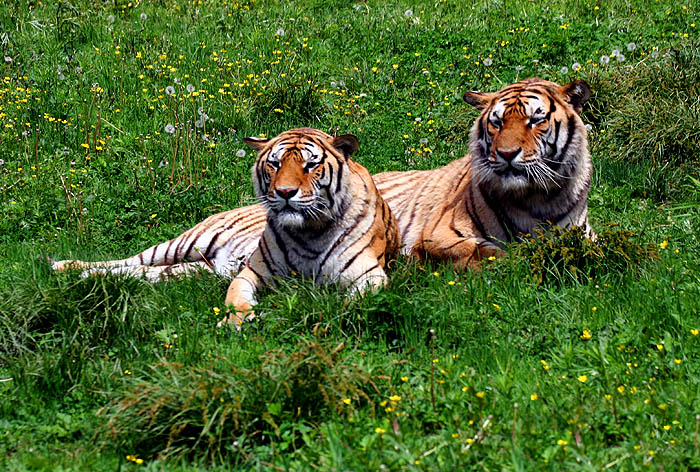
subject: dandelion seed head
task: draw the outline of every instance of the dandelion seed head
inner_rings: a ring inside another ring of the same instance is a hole
[[[191,84],[187,84],[186,89],[188,93],[193,93],[195,90],[195,86]]]
[[[338,84],[334,81],[331,81],[330,84],[331,87],[335,88],[337,85]]]
[[[568,74],[569,70],[568,67],[564,66],[560,69],[560,73],[564,75]]]
[[[4,56],[4,60],[6,63],[10,63],[14,61],[13,60],[12,57],[8,56]]]
[[[493,63],[493,61],[492,59],[487,57],[483,60],[483,64],[488,67],[489,65],[490,67]]]
[[[173,86],[167,86],[165,89],[166,94],[169,95],[173,95],[175,94],[175,90]]]
[[[629,51],[634,51],[636,48],[636,44],[633,42],[631,42],[626,45],[626,46]]]
[[[246,156],[246,151],[244,149],[240,149],[236,152],[236,156],[239,158],[242,158]]]
[[[585,125],[586,129],[590,132],[593,128],[592,124],[589,123]]]
[[[419,141],[420,144],[424,145],[428,143],[428,139],[426,138],[421,138]]]
[[[600,59],[600,63],[604,65],[609,63],[610,59],[610,57],[606,55],[602,55]]]
[[[276,31],[275,35],[278,36],[284,36],[285,34],[285,33],[284,29],[280,28]]]
[[[577,71],[581,69],[581,64],[577,62],[573,64],[572,64],[571,68],[573,71]]]
[[[652,51],[650,55],[651,57],[655,59],[659,57],[659,52],[657,51]]]
[[[521,65],[517,65],[515,68],[516,72],[520,72],[520,71],[524,70],[525,67]]]
[[[140,16],[141,20],[147,20],[147,14],[143,13],[141,13]]]
[[[195,127],[198,128],[202,128],[204,124],[204,121],[201,119],[195,121]]]
[[[404,16],[408,18],[409,17],[413,16],[413,10],[409,9],[408,9],[404,12]]]
[[[617,61],[620,62],[624,62],[626,58],[624,54],[619,53],[616,57]]]
[[[618,49],[614,49],[611,53],[610,56],[613,57],[617,56],[620,52]]]
[[[114,15],[111,14],[107,16],[106,21],[109,23],[114,23],[115,19]]]
[[[0,159],[0,166],[4,166],[5,165],[5,161],[2,159]]]
[[[165,125],[164,131],[169,134],[174,135],[176,130],[174,126],[170,123],[169,123]]]

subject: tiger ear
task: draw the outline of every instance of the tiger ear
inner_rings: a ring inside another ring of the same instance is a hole
[[[253,149],[257,151],[261,151],[270,140],[268,139],[256,137],[246,137],[242,140]]]
[[[473,106],[479,110],[482,110],[487,107],[493,98],[495,94],[476,91],[468,91],[463,95],[463,99],[469,104]]]
[[[359,147],[358,139],[353,135],[349,134],[346,134],[333,138],[332,142],[332,146],[338,150],[347,158],[349,157],[357,151]]]
[[[567,102],[572,105],[572,106],[577,113],[580,113],[584,104],[591,96],[591,91],[589,86],[585,81],[577,80],[563,86],[559,88],[560,93],[565,97]]]

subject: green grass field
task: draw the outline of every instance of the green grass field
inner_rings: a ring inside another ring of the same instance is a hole
[[[428,2],[227,0],[10,1],[0,4],[0,450],[2,470],[586,470],[700,470],[700,175],[700,46],[697,5],[670,1],[613,1],[435,0]],[[361,146],[355,158],[372,172],[435,168],[465,154],[475,111],[460,99],[465,90],[493,91],[532,75],[563,83],[583,78],[594,91],[584,110],[595,172],[588,210],[597,233],[608,235],[594,247],[567,231],[513,248],[510,255],[479,272],[455,273],[450,266],[399,259],[385,290],[348,300],[336,286],[320,288],[292,278],[261,294],[262,318],[241,330],[215,329],[228,281],[210,275],[158,284],[116,277],[81,279],[76,273],[52,273],[45,257],[95,260],[127,256],[174,236],[213,213],[253,202],[249,170],[255,158],[241,138],[305,126],[358,136]]]

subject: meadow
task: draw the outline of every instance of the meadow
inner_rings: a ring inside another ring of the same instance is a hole
[[[0,426],[0,467],[4,470],[621,470],[700,471],[700,151],[700,44],[697,5],[678,1],[500,0],[362,1],[186,0],[13,0],[0,4]],[[601,237],[593,244],[575,231],[560,231],[509,248],[509,256],[477,271],[458,273],[449,266],[401,257],[390,270],[387,288],[349,300],[337,286],[318,288],[303,280],[289,279],[260,294],[263,317],[241,329],[216,329],[228,281],[211,275],[155,284],[114,276],[83,279],[76,273],[52,273],[46,258],[96,260],[125,257],[175,236],[213,213],[254,202],[249,170],[256,156],[241,142],[245,136],[273,136],[291,127],[310,126],[332,133],[357,135],[361,146],[355,158],[372,172],[436,168],[464,155],[476,111],[460,99],[467,90],[493,91],[532,75],[562,83],[585,79],[594,93],[584,109],[595,173],[588,206],[592,224]]]

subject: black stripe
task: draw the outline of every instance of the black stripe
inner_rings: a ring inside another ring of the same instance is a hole
[[[341,187],[343,175],[343,168],[344,164],[339,159],[338,162],[338,173],[336,187],[336,193],[339,193]]]
[[[379,265],[378,263],[376,264],[365,271],[357,277],[354,279],[353,284],[355,283],[364,276],[371,271],[379,267]]]
[[[278,275],[275,270],[271,264],[272,256],[266,238],[262,237],[260,242],[261,256],[266,267],[269,273],[273,276]]]
[[[476,213],[470,206],[470,202],[474,205],[474,198],[473,187],[471,184],[469,187],[469,199],[465,199],[465,207],[467,212],[476,226],[478,230],[484,238],[490,241],[492,240],[481,220]]]
[[[373,239],[369,242],[360,250],[355,253],[346,263],[340,272],[341,274],[345,272],[356,259],[361,254],[369,247],[374,239],[374,236]]]
[[[213,245],[219,237],[222,231],[219,231],[213,236],[204,253],[205,257],[209,257],[210,251]]]
[[[569,147],[573,139],[575,131],[575,118],[572,116],[570,116],[568,122],[568,133],[567,140],[561,152],[561,157],[560,161],[562,161],[566,155]]]
[[[287,250],[287,247],[283,240],[281,236],[277,231],[277,229],[274,224],[273,224],[268,220],[267,226],[269,227],[272,233],[275,238],[275,241],[279,249],[282,253],[284,257],[286,267],[292,269],[290,270],[298,271],[294,265],[291,262],[289,258],[289,254]]]
[[[341,235],[336,239],[333,245],[323,258],[319,265],[319,270],[320,272],[330,256],[337,247],[343,242],[345,238],[353,232],[356,228],[358,222],[366,216],[366,213],[362,213],[356,217],[352,225]],[[359,240],[364,235],[360,235]],[[355,243],[352,243],[350,246]]]

